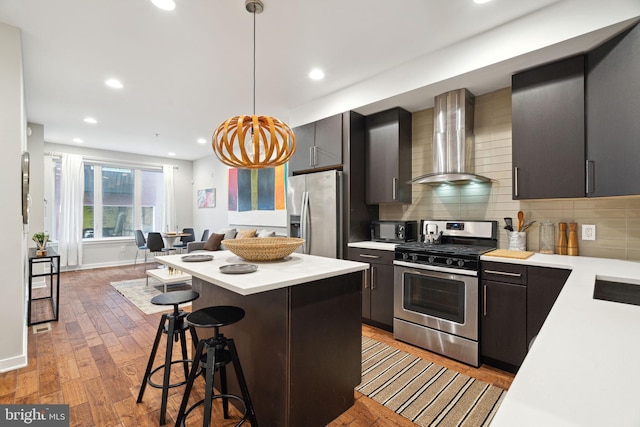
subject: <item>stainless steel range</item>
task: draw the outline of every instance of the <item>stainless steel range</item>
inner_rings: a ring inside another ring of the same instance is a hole
[[[497,221],[468,221],[422,220],[420,241],[403,244],[396,247],[394,265],[394,320],[393,329],[395,338],[474,366],[479,366],[479,330],[478,301],[479,289],[478,274],[481,255],[497,247]]]

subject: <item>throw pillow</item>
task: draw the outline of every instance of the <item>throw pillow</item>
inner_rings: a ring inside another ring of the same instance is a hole
[[[257,236],[258,238],[275,237],[275,232],[273,231],[269,231],[265,229],[264,229],[260,231]]]
[[[220,244],[223,239],[224,239],[225,235],[223,234],[219,234],[213,233],[213,235],[212,233],[205,244],[204,243],[203,249],[210,251],[216,251],[220,248]]]
[[[226,229],[222,231],[217,232],[219,233],[223,233],[224,235],[224,240],[234,239],[236,236],[237,232],[238,231],[234,228],[230,229]],[[222,245],[221,243],[220,248],[222,250],[226,250],[226,248],[223,243]]]
[[[236,236],[236,239],[247,238],[251,238],[256,237],[256,229],[241,229]]]

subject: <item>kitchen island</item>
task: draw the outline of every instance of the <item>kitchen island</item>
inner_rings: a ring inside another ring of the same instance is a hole
[[[191,274],[193,289],[200,293],[200,298],[193,302],[193,310],[215,305],[234,305],[244,309],[247,315],[240,322],[222,328],[221,332],[235,340],[259,424],[265,427],[324,426],[352,406],[354,401],[354,388],[361,382],[361,289],[364,271],[369,268],[369,264],[294,253],[280,262],[246,262],[228,251],[211,252],[215,259],[204,262],[183,262],[182,255],[158,256],[156,261]],[[237,263],[258,265],[257,271],[246,274],[223,274],[219,267]],[[229,380],[231,393],[240,394],[234,377]],[[208,332],[200,330],[199,336]]]
[[[640,286],[640,263],[636,262],[575,256],[535,254],[526,260],[488,256],[482,256],[481,260],[545,267],[568,269],[572,271],[527,355],[491,424],[492,427],[532,426],[618,426],[640,426],[640,407],[638,403],[638,387],[640,372],[636,365],[640,359],[640,306],[593,299],[596,278]]]

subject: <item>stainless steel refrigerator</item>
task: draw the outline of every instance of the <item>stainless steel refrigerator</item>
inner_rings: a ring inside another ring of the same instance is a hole
[[[334,170],[319,172],[288,177],[287,194],[288,228],[290,237],[299,237],[305,239],[305,243],[299,248],[298,252],[334,258],[342,258],[342,211],[343,193],[342,172]]]

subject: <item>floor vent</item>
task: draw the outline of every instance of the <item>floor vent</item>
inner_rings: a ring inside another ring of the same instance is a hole
[[[32,326],[33,330],[33,333],[36,334],[50,331],[52,330],[50,321],[47,323],[40,324],[38,325],[34,325]]]

